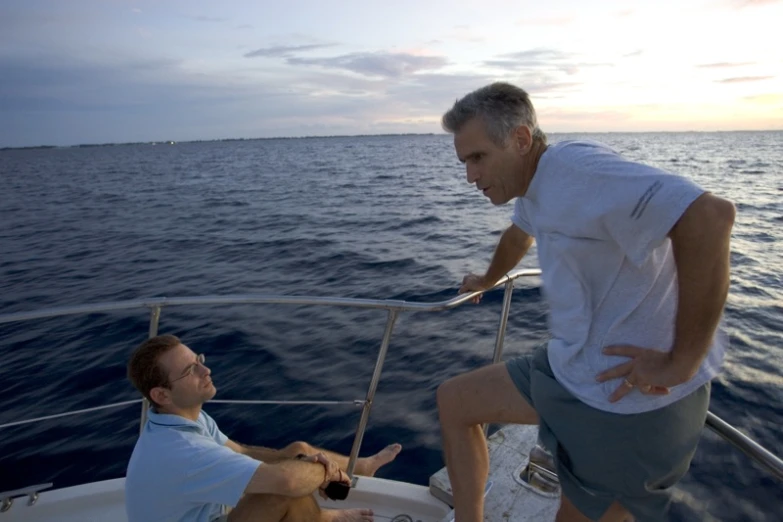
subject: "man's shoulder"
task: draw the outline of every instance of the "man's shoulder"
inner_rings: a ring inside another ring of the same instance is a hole
[[[587,187],[593,186],[597,190],[602,190],[606,184],[613,185],[620,181],[626,186],[646,183],[652,177],[668,183],[679,183],[690,180],[682,175],[651,164],[630,158],[606,144],[595,141],[583,140],[577,141],[571,140],[557,143],[549,147],[545,168],[549,173],[543,177],[542,184],[546,184],[550,189],[563,190],[574,189],[581,192]]]
[[[199,459],[213,460],[220,457],[216,455],[224,449],[213,439],[190,430],[171,429],[163,431],[144,432],[139,438],[135,446],[128,464],[126,476],[126,488],[146,490],[151,483],[162,483],[175,482],[185,473],[192,468]]]
[[[547,152],[552,168],[570,171],[588,169],[599,167],[607,162],[619,161],[624,162],[630,162],[614,148],[604,143],[591,140],[564,140],[549,146]]]
[[[554,151],[557,155],[576,155],[602,153],[606,153],[619,155],[619,152],[608,144],[594,140],[584,139],[580,140],[564,140],[556,142],[548,146],[548,150]]]
[[[189,453],[199,448],[219,444],[211,438],[202,434],[197,430],[182,427],[178,428],[159,429],[153,430],[145,429],[138,439],[131,456],[131,462],[162,462],[176,460],[180,455]]]
[[[618,162],[625,161],[617,151],[599,142],[586,140],[566,140],[550,145],[540,160],[530,190],[530,196],[546,206],[554,205],[556,208],[562,205],[571,206],[571,199],[582,197],[587,186],[596,183],[601,175],[611,171],[626,170],[618,167]]]

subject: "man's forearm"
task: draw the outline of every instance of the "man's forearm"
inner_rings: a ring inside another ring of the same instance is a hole
[[[245,490],[246,493],[272,494],[293,497],[302,497],[310,495],[323,484],[326,479],[326,470],[324,466],[318,463],[287,459],[274,464],[263,463],[252,477]]]
[[[291,486],[289,490],[292,497],[300,497],[310,495],[326,481],[326,470],[324,466],[319,463],[305,462],[294,460],[286,460],[273,465],[284,469],[289,478]]]
[[[524,232],[515,225],[511,225],[501,236],[488,269],[484,277],[488,284],[493,284],[510,271],[520,262],[533,242],[533,237]]]
[[[678,277],[678,308],[675,327],[675,341],[672,353],[672,359],[687,381],[694,376],[707,353],[720,320],[728,293],[730,278],[730,237],[735,215],[733,204],[710,195],[704,195],[693,204],[670,234]]]

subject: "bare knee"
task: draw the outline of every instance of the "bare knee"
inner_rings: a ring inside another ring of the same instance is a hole
[[[556,515],[555,522],[592,522],[591,519],[586,516],[574,506],[566,496],[562,493],[561,498],[561,502],[558,511]]]
[[[565,495],[561,495],[561,503],[554,522],[592,522],[592,520],[581,512]],[[597,522],[635,522],[634,518],[619,502],[614,502],[601,517]]]
[[[599,522],[633,522],[636,520],[631,513],[624,507],[615,501],[599,520]]]
[[[438,409],[441,422],[451,422],[458,421],[459,417],[459,406],[458,383],[453,379],[449,379],[440,385],[437,390],[436,395]]]
[[[285,496],[265,494],[246,494],[241,499],[235,508],[231,510],[228,515],[228,522],[248,522],[269,521],[273,520],[278,521],[283,519],[289,510],[293,499]]]
[[[282,451],[287,457],[293,458],[301,454],[310,455],[316,453],[315,449],[307,443],[302,441],[296,441],[286,446]]]

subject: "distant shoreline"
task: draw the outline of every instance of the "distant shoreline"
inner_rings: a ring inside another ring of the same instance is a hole
[[[175,141],[169,140],[134,142],[103,143],[66,145],[44,145],[9,147],[0,147],[0,151],[85,148],[146,145],[152,146],[203,143],[237,142],[244,141],[285,140],[331,139],[380,137],[423,136],[447,135],[443,133],[397,133],[395,134],[371,134],[337,135],[287,136],[247,138],[233,138]],[[619,134],[703,134],[726,133],[746,133],[783,132],[783,129],[768,129],[764,130],[745,130],[691,131],[618,131],[584,132],[580,131],[568,132],[551,132],[546,135],[579,134],[592,134],[596,135]]]

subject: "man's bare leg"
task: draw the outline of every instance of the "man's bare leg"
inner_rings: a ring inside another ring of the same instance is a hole
[[[229,512],[228,522],[280,522],[287,519],[289,514],[305,517],[309,516],[311,520],[318,520],[318,506],[313,497],[292,498],[278,495],[254,494],[246,494],[241,499],[237,506]]]
[[[580,512],[576,507],[565,495],[561,495],[561,503],[556,517],[555,522],[594,522]],[[598,522],[634,522],[634,518],[621,504],[614,502],[602,516]]]
[[[366,509],[334,510],[332,509],[325,509],[321,511],[319,522],[372,522],[374,518],[372,510]],[[301,522],[306,522],[303,518]]]
[[[331,509],[321,510],[313,496],[294,498],[276,495],[266,495],[250,494],[244,496],[236,507],[228,515],[228,522],[373,522],[373,512],[368,509],[335,510]]]
[[[392,444],[372,456],[358,459],[355,468],[355,474],[365,476],[373,476],[379,468],[393,461],[400,452],[402,448],[400,444]],[[335,461],[342,470],[346,471],[350,457],[312,446],[305,442],[298,441],[291,444],[279,451],[288,458],[293,458],[299,454],[311,455],[320,452],[324,453],[329,459]]]
[[[534,409],[522,396],[512,381],[504,364],[500,363],[481,368],[448,380],[438,388],[437,398],[446,464],[453,493],[456,522],[483,522],[483,495],[489,469],[489,458],[486,440],[480,425],[486,423],[538,424],[538,417]]]

